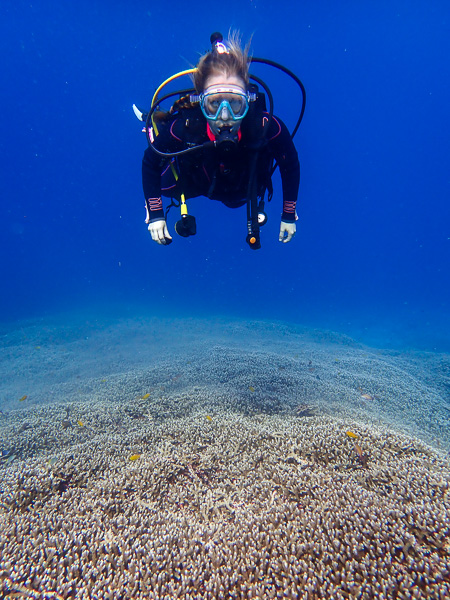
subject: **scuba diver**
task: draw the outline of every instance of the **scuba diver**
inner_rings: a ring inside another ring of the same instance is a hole
[[[136,116],[146,124],[144,128],[149,146],[143,155],[142,176],[146,210],[146,222],[153,241],[163,246],[173,241],[167,226],[167,213],[173,205],[181,208],[181,218],[175,225],[175,230],[182,238],[196,234],[196,220],[188,212],[186,199],[203,196],[222,202],[227,207],[236,208],[247,204],[247,242],[252,249],[260,248],[260,227],[268,220],[264,208],[264,197],[267,190],[270,201],[273,193],[271,177],[276,167],[280,168],[283,196],[279,242],[290,242],[295,235],[297,218],[296,207],[300,176],[299,160],[292,138],[296,133],[305,109],[305,91],[302,83],[292,72],[275,62],[248,56],[249,45],[241,49],[239,34],[234,32],[225,43],[220,33],[211,34],[211,50],[201,57],[196,67],[177,74],[162,83],[155,92],[150,111],[146,113],[133,106]],[[292,77],[301,88],[303,101],[299,119],[292,135],[279,117],[273,115],[273,98],[269,88],[261,79],[249,73],[249,65],[253,62],[260,62],[280,69]],[[187,74],[192,75],[195,88],[168,94],[161,98],[157,97],[164,86],[178,77]],[[179,96],[168,112],[161,110],[160,103],[174,96]],[[165,212],[162,195],[172,200]],[[251,81],[255,81],[264,89],[265,94]],[[266,94],[271,107],[266,107]]]

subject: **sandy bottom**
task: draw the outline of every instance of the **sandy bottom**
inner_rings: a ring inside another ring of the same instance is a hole
[[[369,348],[339,334],[265,322],[139,319],[104,323],[74,318],[51,323],[35,322],[1,332],[0,393],[0,579],[3,596],[34,598],[374,598],[443,598],[449,595],[449,539],[450,359],[447,354],[407,353]]]

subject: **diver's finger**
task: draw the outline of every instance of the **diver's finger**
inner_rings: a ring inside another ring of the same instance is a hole
[[[167,239],[172,240],[172,237],[169,232],[167,227],[167,223],[164,228],[164,238],[169,238]]]

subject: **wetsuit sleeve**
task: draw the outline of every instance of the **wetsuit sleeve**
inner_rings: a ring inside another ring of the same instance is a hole
[[[164,213],[161,195],[161,158],[148,147],[144,153],[142,164],[142,179],[146,210],[146,224],[164,218]]]
[[[282,181],[283,199],[283,210],[281,218],[283,221],[292,223],[295,222],[296,207],[300,180],[300,166],[297,151],[287,128],[281,120],[277,117],[273,117],[269,130],[268,135],[269,148],[279,166]]]
[[[159,156],[151,148],[147,148],[144,153],[142,164],[142,179],[146,210],[146,224],[157,220],[164,219],[164,212],[161,195],[161,174],[168,162],[167,158]],[[159,135],[157,136],[154,144],[156,148],[164,152],[180,151],[181,147],[171,135],[171,122],[165,123],[159,125]]]

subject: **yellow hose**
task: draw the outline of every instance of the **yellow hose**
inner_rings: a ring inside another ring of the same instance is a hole
[[[173,75],[167,79],[162,83],[160,85],[155,92],[151,104],[151,108],[153,108],[157,102],[157,97],[163,87],[167,84],[181,76],[192,74],[196,72],[198,68],[192,68],[180,72]],[[158,131],[152,114],[152,124],[155,134],[158,135]]]

